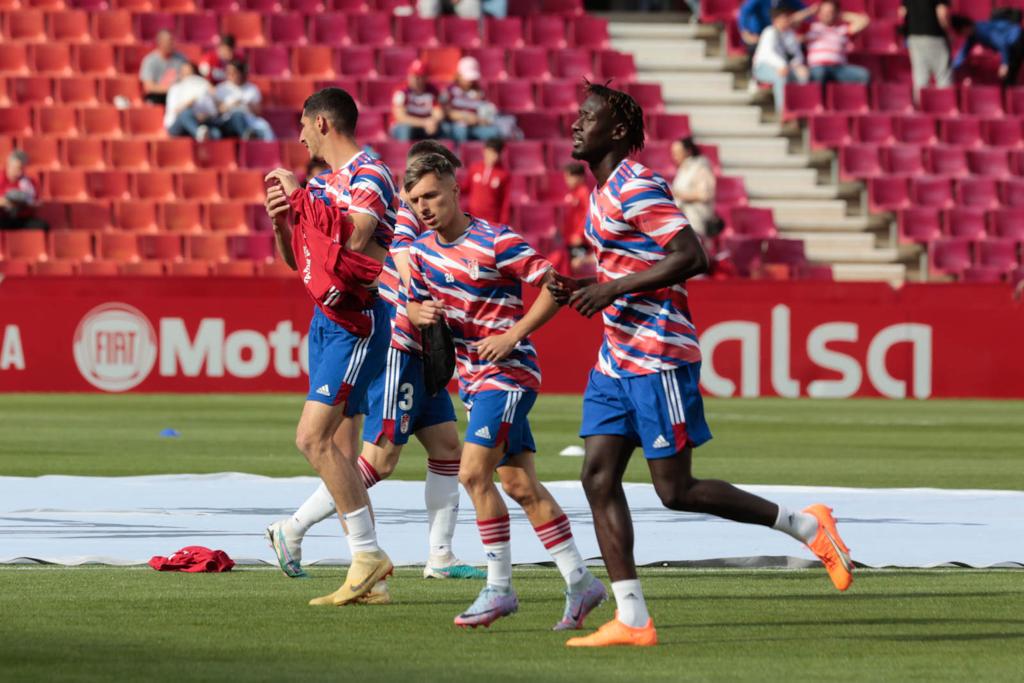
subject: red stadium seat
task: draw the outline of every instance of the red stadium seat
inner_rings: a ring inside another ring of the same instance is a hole
[[[372,48],[364,46],[351,46],[336,51],[335,67],[339,74],[363,78],[370,77],[376,74],[376,58]]]
[[[912,86],[907,83],[878,82],[872,84],[873,100],[873,109],[895,113],[912,113],[914,109]]]
[[[126,232],[105,232],[97,235],[97,252],[99,257],[125,263],[139,260],[137,237],[134,233]]]
[[[395,171],[405,168],[407,155],[412,143],[408,142],[393,140],[388,140],[375,145],[375,151],[379,154],[382,161],[390,168]],[[259,201],[263,201],[261,196]]]
[[[316,14],[310,18],[310,37],[312,43],[336,46],[342,46],[350,44],[349,35],[349,15],[339,12],[327,12],[320,14]]]
[[[136,107],[122,111],[122,126],[126,134],[136,137],[163,138],[166,134],[163,123],[164,112],[162,108],[152,107]]]
[[[147,172],[134,173],[132,177],[132,184],[134,197],[143,200],[150,200],[159,202],[174,201],[178,198],[174,182],[175,174],[169,171],[160,170]]]
[[[5,258],[32,261],[44,260],[48,257],[46,241],[46,232],[42,230],[35,230],[23,229],[2,233]]]
[[[67,203],[67,224],[70,229],[81,231],[100,232],[113,229],[111,209],[109,202],[76,202]]]
[[[414,14],[407,16],[398,16],[394,17],[395,27],[395,43],[399,45],[405,45],[423,48],[438,46],[437,31],[437,26],[434,19],[423,18]]]
[[[216,43],[220,28],[218,14],[214,12],[202,12],[182,15],[181,20],[181,34],[184,42],[206,46],[210,46]]]
[[[932,270],[941,273],[958,275],[971,265],[970,241],[963,239],[948,238],[934,240],[929,243],[929,252],[930,266]]]
[[[161,233],[160,234],[142,235],[138,236],[138,247],[140,258],[147,260],[170,261],[179,261],[182,257],[182,238],[179,234]]]
[[[992,208],[997,208],[1000,204],[998,196],[997,183],[995,178],[975,177],[968,177],[957,180],[957,200],[960,205],[978,207],[983,209]]]
[[[216,170],[200,170],[177,174],[176,188],[178,196],[187,201],[211,202],[221,199],[220,190],[219,175]]]
[[[196,144],[194,154],[196,165],[201,168],[221,169],[228,170],[236,168],[237,152],[237,141],[230,139],[210,140]],[[294,118],[298,119],[297,112]]]
[[[460,48],[449,46],[443,46],[434,48],[427,48],[420,51],[420,56],[426,67],[428,79],[435,82],[449,82],[454,80],[458,63],[463,55]]]
[[[819,83],[800,84],[794,83],[788,83],[785,87],[785,109],[782,113],[783,120],[800,119],[823,112],[824,108],[822,100],[822,89]]]
[[[195,12],[197,8],[196,3],[191,0],[155,0],[157,9],[164,11],[182,14]]]
[[[127,170],[143,170],[149,168],[149,144],[146,140],[132,139],[107,140],[106,147],[106,163],[112,167]]]
[[[870,109],[867,89],[865,85],[849,83],[830,83],[827,87],[827,108],[832,111],[854,114],[860,114],[867,113]]]
[[[288,47],[278,45],[270,45],[272,46],[254,48],[249,51],[253,74],[278,78],[287,78],[291,73],[291,65]]]
[[[63,104],[86,106],[93,106],[99,103],[97,95],[97,80],[91,77],[68,77],[55,79],[54,84],[54,92],[56,101]]]
[[[976,207],[957,206],[942,212],[943,231],[946,236],[974,240],[985,239],[986,232],[985,209]]]
[[[282,160],[279,144],[275,141],[260,141],[251,140],[239,142],[239,167],[264,170],[268,171],[282,165]]]
[[[89,261],[93,259],[93,234],[83,231],[61,230],[50,230],[50,256],[55,259],[79,261]]]
[[[908,179],[899,177],[880,177],[867,180],[869,208],[873,212],[891,212],[906,208],[911,205]]]
[[[42,105],[48,105],[53,103],[53,80],[47,76],[29,76],[12,78],[8,80],[10,94],[16,104],[29,105],[35,104]]]
[[[127,74],[138,74],[140,70],[141,64],[145,57],[151,50],[151,46],[147,44],[115,44],[115,59],[118,65],[118,71]]]
[[[954,118],[940,119],[939,124],[939,140],[947,144],[965,146],[976,146],[981,144],[981,131],[979,119],[958,117]]]
[[[573,46],[595,49],[605,48],[609,46],[608,20],[590,15],[583,15],[569,20],[568,25],[570,41]]]
[[[161,261],[137,261],[118,264],[118,270],[119,276],[130,277],[162,277],[166,272],[165,264]]]
[[[1013,240],[991,239],[978,242],[975,246],[978,266],[996,268],[1004,272],[1007,272],[1017,267],[1020,262],[1017,255],[1018,243]]]
[[[365,105],[370,108],[380,110],[390,111],[390,107],[392,102],[394,93],[403,86],[404,79],[393,78],[389,79],[380,78],[372,80],[366,82],[364,87]]]
[[[1004,282],[1006,273],[1004,269],[990,266],[972,266],[963,271],[960,281],[968,283],[983,283],[992,284]]]
[[[249,224],[247,216],[246,206],[245,202],[234,202],[223,201],[205,205],[204,216],[204,227],[211,231],[221,233],[244,233],[249,231]]]
[[[538,98],[540,107],[547,111],[556,111],[573,112],[577,111],[580,103],[577,91],[577,83],[569,80],[551,80],[538,83]]]
[[[481,43],[479,21],[472,19],[467,19],[451,16],[444,16],[439,19],[440,44],[466,49],[479,47]]]
[[[959,111],[956,90],[952,88],[923,87],[919,92],[920,108],[923,112],[939,116],[951,116],[956,115]]]
[[[65,170],[48,171],[43,177],[44,195],[50,198],[72,201],[77,200],[84,200],[88,197],[85,172],[81,170]]]
[[[987,233],[996,238],[1014,240],[1024,244],[1024,207],[1005,207],[993,211],[989,211],[987,215]]]
[[[282,4],[277,0],[241,0],[241,8],[245,10],[265,14],[276,14],[282,12]]]
[[[907,176],[924,174],[923,153],[922,147],[915,145],[895,145],[881,148],[881,162],[885,173]]]
[[[862,143],[879,144],[883,145],[892,144],[895,140],[892,115],[875,113],[851,117],[851,136],[854,141]]]
[[[925,147],[925,169],[929,174],[956,177],[968,175],[966,152],[965,148],[939,145]]]
[[[777,236],[777,230],[771,209],[765,208],[745,206],[734,206],[730,212],[730,223],[733,229],[738,235],[763,239],[773,238]]]
[[[214,275],[220,277],[252,277],[256,275],[256,271],[255,264],[249,261],[228,261],[214,264],[213,271]]]
[[[28,54],[27,47],[23,44],[4,42],[0,42],[0,74],[15,75],[21,74],[25,75],[29,73],[28,58]]]
[[[170,139],[154,141],[151,145],[151,163],[152,167],[163,170],[190,170],[194,168],[194,141],[190,138],[170,138]]]
[[[654,139],[659,140],[677,140],[691,136],[691,129],[688,116],[681,114],[656,113],[650,116],[650,131],[649,135]]]
[[[637,77],[637,69],[633,55],[629,53],[625,53],[614,50],[599,50],[595,59],[595,69],[600,79],[612,79],[618,83],[630,82]]]
[[[227,244],[230,258],[234,260],[253,262],[259,261],[266,262],[273,260],[276,248],[274,235],[269,232],[241,235],[229,235]]]
[[[558,115],[550,112],[523,112],[517,115],[517,124],[527,139],[548,139],[562,135]]]
[[[1016,178],[1011,178],[1000,181],[1000,195],[1002,202],[1005,206],[1016,207],[1024,207],[1024,180]]]
[[[553,77],[578,81],[585,78],[592,79],[594,75],[594,62],[591,50],[583,49],[570,48],[561,50],[554,50],[551,54],[551,73]]]
[[[15,136],[32,135],[32,128],[31,109],[26,106],[0,107],[0,135]]]
[[[472,56],[477,59],[480,66],[481,74],[484,81],[492,81],[503,78],[508,76],[506,52],[505,48],[496,48],[489,47],[466,51],[468,56]]]
[[[1003,147],[1019,147],[1024,141],[1021,128],[1022,119],[1014,117],[987,119],[981,122],[981,138],[985,145]]]
[[[336,73],[332,48],[322,45],[299,46],[292,49],[292,70],[294,74],[301,77],[327,79],[334,78]]]
[[[542,142],[531,140],[526,141],[512,141],[508,143],[506,157],[509,169],[514,172],[529,174],[542,174],[548,171],[544,156],[544,146]]]
[[[48,43],[30,46],[29,53],[30,65],[34,73],[55,76],[67,76],[73,74],[70,48],[68,44],[58,43]]]
[[[393,44],[391,26],[391,18],[388,14],[381,12],[371,12],[355,15],[350,18],[350,29],[351,41],[353,45],[374,46],[384,46]]]
[[[9,277],[26,276],[30,274],[31,268],[30,262],[26,260],[18,260],[9,259],[5,260],[0,260],[0,274]]]
[[[849,132],[849,118],[842,114],[819,114],[810,118],[809,133],[810,144],[813,149],[834,148],[848,144],[851,140]]]
[[[98,105],[96,106],[82,108],[80,116],[82,134],[106,138],[113,138],[121,135],[121,120],[120,113],[114,105]]]
[[[89,42],[91,38],[88,12],[81,10],[66,10],[50,13],[48,19],[48,38],[55,43],[76,43]]]
[[[1008,151],[1004,149],[983,147],[981,148],[967,150],[967,163],[969,172],[973,175],[1000,178],[1011,175]]]
[[[899,142],[922,145],[931,144],[937,141],[935,118],[929,115],[912,115],[895,116],[893,120],[895,137]]]
[[[662,141],[658,142],[649,142],[645,145],[644,149],[640,151],[637,157],[641,163],[664,176],[672,177],[676,168],[676,164],[671,154],[671,142],[667,141]]]
[[[144,43],[152,43],[159,32],[165,30],[174,33],[176,30],[176,19],[174,15],[168,12],[147,12],[134,13],[135,29],[135,33],[138,39]]]
[[[841,147],[839,151],[839,169],[840,179],[844,181],[853,179],[860,180],[867,178],[880,176],[883,172],[881,165],[879,149],[877,145],[862,145],[852,144]]]
[[[186,247],[185,251],[187,258],[192,260],[217,261],[225,261],[229,260],[227,245],[227,236],[223,234],[210,234],[208,235],[191,235],[186,238]]]
[[[242,171],[228,171],[222,175],[223,188],[222,193],[225,199],[253,203],[263,203],[266,193],[263,172],[257,171],[240,170]]]
[[[115,223],[123,230],[140,233],[155,232],[159,229],[157,218],[157,207],[155,202],[146,200],[132,200],[119,202],[114,205]]]
[[[634,83],[624,84],[625,91],[631,96],[643,110],[645,114],[658,113],[664,111],[664,100],[662,94],[662,89],[659,83]]]
[[[725,207],[740,206],[746,206],[749,202],[748,196],[743,178],[738,176],[718,176],[716,184],[715,197],[716,203]]]
[[[988,117],[1003,115],[1002,91],[1001,87],[997,86],[974,85],[968,86],[961,86],[960,94],[961,100],[961,110],[966,114]]]
[[[538,79],[549,78],[551,74],[548,63],[548,52],[545,48],[537,47],[526,47],[510,51],[509,62],[508,60],[510,74],[515,78],[526,79]]]
[[[492,85],[489,89],[491,99],[500,111],[530,111],[534,109],[533,88],[533,82],[526,80],[513,79],[499,82]]]
[[[131,11],[114,10],[112,11],[102,11],[92,14],[92,36],[94,40],[120,44],[129,44],[135,42],[135,33]]]
[[[118,275],[118,265],[116,262],[107,260],[95,260],[80,262],[78,268],[80,276],[91,277],[110,277]]]
[[[313,15],[322,12],[326,9],[326,3],[322,0],[286,0],[284,6],[287,10],[301,13],[307,15]]]
[[[419,56],[419,52],[416,48],[407,46],[394,46],[396,47],[381,48],[378,52],[377,58],[378,71],[381,75],[394,78],[406,78],[410,66]]]
[[[221,33],[233,35],[240,47],[253,47],[265,45],[262,23],[262,15],[256,12],[247,12],[241,11],[221,15]]]
[[[161,230],[179,233],[191,233],[203,231],[201,204],[196,202],[179,201],[160,205],[158,219]]]
[[[566,22],[563,17],[552,15],[537,14],[528,18],[526,24],[526,35],[528,44],[550,49],[557,49],[569,47]]]
[[[926,244],[941,237],[940,220],[940,213],[938,209],[927,207],[910,207],[898,211],[897,218],[900,241],[905,243],[914,242],[921,244]]]
[[[0,26],[3,30],[3,37],[7,40],[40,43],[46,42],[45,20],[43,11],[37,10],[25,9],[8,13],[4,22]]]
[[[73,261],[59,260],[50,260],[48,261],[41,261],[32,265],[31,271],[33,275],[39,276],[62,277],[66,277],[74,275],[77,270],[77,263]]]
[[[933,177],[916,177],[910,179],[911,202],[917,205],[941,208],[948,208],[954,205],[954,200],[951,181],[947,178]]]
[[[61,167],[60,140],[54,137],[31,136],[22,139],[19,146],[29,157],[28,166],[33,172],[43,169],[56,169]],[[6,155],[3,161],[6,165]]]
[[[874,21],[854,37],[855,47],[860,51],[876,53],[894,53],[899,51],[901,42],[895,22],[887,21]]]
[[[297,13],[277,13],[267,22],[269,42],[274,45],[298,46],[307,44],[307,31],[305,15]]]
[[[71,138],[63,141],[63,158],[65,163],[71,167],[89,170],[100,170],[105,168],[105,146],[101,140],[92,138]]]
[[[523,47],[525,45],[522,19],[518,17],[496,18],[487,16],[484,20],[484,44],[494,47],[513,48]]]
[[[99,100],[105,103],[113,103],[116,98],[123,97],[133,104],[140,104],[142,96],[140,81],[134,76],[128,76],[124,77],[119,77],[101,78],[98,83],[99,87]]]

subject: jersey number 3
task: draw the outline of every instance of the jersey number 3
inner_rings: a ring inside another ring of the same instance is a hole
[[[413,407],[414,391],[413,385],[409,383],[400,384],[399,391],[401,397],[398,403],[399,408],[404,411],[408,411]]]

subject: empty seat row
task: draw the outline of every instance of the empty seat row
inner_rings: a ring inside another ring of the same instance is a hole
[[[905,242],[915,242],[924,244],[943,237],[952,237],[980,241],[988,238],[1024,241],[1024,207],[1015,207],[987,210],[983,208],[970,206],[959,206],[949,209],[938,209],[930,207],[912,207],[900,210],[897,214],[898,233],[901,240]]]
[[[0,252],[5,260],[14,259],[36,261],[52,259],[78,261],[89,261],[95,259],[106,259],[126,262],[146,259],[169,260],[190,259],[212,261],[245,260],[257,262],[269,262],[275,259],[274,235],[267,233],[257,233],[244,235],[206,234],[185,235],[172,233],[152,234],[138,234],[123,232],[51,231],[49,235],[39,230],[4,232]]]
[[[870,85],[831,83],[824,88],[818,83],[788,84],[786,88],[786,118],[800,118],[827,111],[849,113],[866,113],[870,111],[883,111],[907,113],[915,109],[911,86],[907,84],[877,83]],[[995,117],[1007,112],[1018,115],[1024,114],[1024,87],[1003,88],[993,85],[962,85],[957,88],[941,88],[925,87],[920,90],[918,110],[925,113],[946,116],[962,113],[974,116]]]
[[[978,241],[962,238],[943,238],[928,242],[929,268],[935,272],[957,275],[961,275],[970,268],[976,266],[994,270],[1005,274],[1021,269],[1020,243],[1012,240],[989,240]]]
[[[125,200],[134,198],[160,200],[182,199],[186,200],[213,201],[221,199],[257,203],[262,202],[266,194],[263,171],[228,171],[204,170],[175,173],[164,171],[133,173],[120,170],[88,171],[62,169],[45,171],[40,174],[43,198],[71,201],[90,199]]]
[[[896,211],[916,206],[944,209],[956,206],[971,206],[984,209],[1002,206],[1013,207],[1024,207],[1024,179],[1019,178],[1000,180],[989,178],[965,178],[956,180],[940,177],[918,177],[885,176],[868,179],[868,204],[871,211]]]
[[[985,119],[960,115],[944,117],[916,114],[864,114],[856,116],[841,114],[820,114],[811,116],[808,125],[809,142],[813,148],[837,148],[853,142],[880,144],[902,143],[915,144],[934,144],[938,142],[948,145],[967,147],[979,146],[1016,147],[1024,144],[1024,117],[1009,115]]]
[[[61,260],[31,261],[20,259],[0,261],[0,274],[7,276],[33,276],[138,277],[166,276],[175,277],[205,277],[211,275],[221,277],[294,277],[294,271],[280,260],[267,263],[247,261],[190,261],[186,260],[166,262],[155,260],[121,262],[113,260],[97,260],[87,261]]]
[[[154,233],[160,232],[179,233],[204,233],[208,232],[242,234],[250,232],[270,233],[271,227],[262,204],[220,200],[208,203],[196,201],[178,201],[166,202],[133,199],[121,201],[77,201],[45,202],[39,207],[38,216],[49,223],[51,228],[101,232]]]
[[[1011,149],[1000,147],[965,147],[941,145],[917,145],[905,144],[883,145],[854,143],[840,147],[838,160],[839,176],[841,180],[864,179],[886,175],[912,175],[927,174],[954,177],[972,175],[996,178],[1004,178],[1012,175],[1024,176],[1024,149]]]

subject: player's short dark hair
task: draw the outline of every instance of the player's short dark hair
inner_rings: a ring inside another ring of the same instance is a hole
[[[407,154],[407,161],[410,162],[419,157],[429,154],[436,154],[445,157],[454,168],[462,168],[462,163],[452,150],[442,143],[435,140],[427,139],[415,142],[410,148]]]
[[[580,162],[573,161],[566,164],[563,168],[564,172],[567,174],[578,177],[583,177],[585,174],[585,166]]]
[[[503,151],[505,147],[505,142],[503,138],[499,137],[492,137],[487,140],[484,145],[486,149],[490,149],[500,155]]]
[[[236,46],[236,37],[232,34],[222,34],[219,38],[220,44],[230,48],[234,50]]]
[[[432,174],[440,178],[449,177],[455,179],[455,168],[446,157],[440,154],[427,154],[414,159],[407,169],[404,180],[404,188],[407,193],[426,176]]]
[[[308,117],[322,116],[327,119],[334,128],[343,134],[350,136],[354,136],[358,120],[358,108],[352,96],[346,91],[340,88],[330,87],[321,90],[308,97],[303,106],[303,113]]]
[[[628,153],[633,153],[643,149],[645,142],[643,111],[634,98],[624,92],[613,89],[608,86],[609,81],[604,84],[593,83],[584,78],[585,94],[589,96],[595,96],[603,100],[608,107],[615,121],[624,125],[627,130]]]

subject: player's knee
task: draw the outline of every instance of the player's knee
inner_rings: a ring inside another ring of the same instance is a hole
[[[656,491],[662,503],[666,508],[678,511],[693,512],[699,512],[706,508],[706,501],[702,501],[700,492],[694,485],[697,480],[691,479],[685,481],[675,482],[670,486],[656,487]]]
[[[325,439],[320,435],[308,430],[304,430],[300,428],[297,432],[295,444],[298,449],[306,458],[315,469],[319,472],[322,461],[325,457],[329,456],[330,452],[331,443],[329,439]]]
[[[502,488],[506,494],[522,507],[529,507],[537,498],[536,488],[530,480],[526,477],[516,476],[517,477],[502,478]]]
[[[492,484],[492,474],[484,471],[479,468],[464,461],[460,464],[459,475],[459,480],[462,485],[471,496],[475,493],[483,489]]]
[[[588,499],[608,495],[618,483],[613,475],[607,468],[591,465],[589,466],[585,465],[581,473],[581,482]]]
[[[386,479],[393,473],[396,467],[396,461],[389,458],[385,458],[378,463],[374,463],[374,467],[381,480]]]

